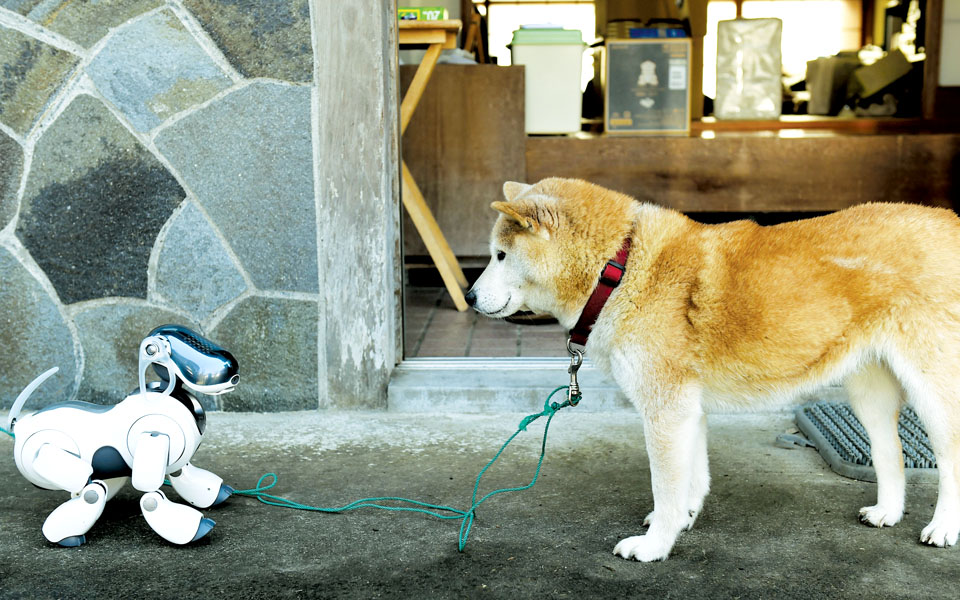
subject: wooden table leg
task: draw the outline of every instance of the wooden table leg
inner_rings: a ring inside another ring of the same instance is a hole
[[[463,288],[467,287],[468,283],[457,260],[422,195],[406,164],[402,160],[402,200],[425,244],[458,310],[465,311],[468,307],[464,298]],[[429,46],[401,103],[400,114],[401,134],[405,131],[422,96],[442,49],[442,43],[434,43]]]
[[[402,160],[402,200],[425,244],[431,257],[434,262],[455,305],[460,312],[467,310],[468,306],[464,298],[463,288],[467,287],[468,283],[456,258],[418,188],[406,164]]]
[[[401,135],[404,133],[420,100],[439,57],[442,49],[442,44],[436,43],[429,46],[401,102],[400,117]]]

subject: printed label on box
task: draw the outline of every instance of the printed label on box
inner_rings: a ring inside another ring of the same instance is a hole
[[[670,59],[668,87],[671,90],[687,90],[687,65],[685,60]]]
[[[686,39],[651,39],[647,40],[620,40],[607,42],[606,65],[606,132],[611,133],[684,133],[688,131],[690,115],[689,82],[690,41]]]
[[[443,7],[400,7],[398,10],[398,16],[399,20],[417,20],[421,21],[442,20],[447,19],[447,10]]]

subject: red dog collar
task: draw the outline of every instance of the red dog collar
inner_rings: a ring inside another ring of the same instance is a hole
[[[585,347],[592,328],[610,295],[619,284],[625,271],[626,262],[630,251],[631,241],[628,237],[614,259],[608,261],[602,269],[598,283],[582,312],[577,323],[570,332],[569,343]]]

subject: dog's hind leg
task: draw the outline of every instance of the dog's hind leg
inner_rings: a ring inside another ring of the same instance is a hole
[[[955,394],[954,368],[960,361],[928,348],[926,352],[913,353],[925,364],[914,365],[905,360],[890,364],[903,385],[907,400],[919,417],[929,438],[936,458],[939,481],[937,502],[932,520],[922,531],[920,538],[921,542],[935,546],[944,547],[956,544],[960,535],[960,405]]]
[[[937,463],[939,481],[937,502],[932,520],[922,531],[920,539],[924,543],[941,547],[951,546],[957,543],[960,532],[960,406],[947,388],[946,380],[942,385],[933,385],[931,391],[932,397],[912,399],[910,400],[922,422],[930,440]]]
[[[654,510],[650,516],[650,527],[646,535],[629,537],[620,541],[614,549],[615,554],[645,562],[666,559],[680,532],[690,525],[691,482],[699,446],[699,431],[703,415],[700,403],[700,388],[690,385],[679,390],[670,398],[656,403],[656,407],[646,406],[644,412],[644,434],[650,465]],[[702,488],[702,479],[697,485]]]
[[[905,481],[902,448],[898,432],[898,422],[903,393],[899,383],[885,366],[875,362],[869,364],[847,378],[844,383],[852,410],[868,434],[871,450],[871,455],[877,478],[877,501],[875,505],[860,508],[860,521],[876,527],[892,526],[902,519],[904,507]]]
[[[960,419],[957,414],[957,406],[952,407],[953,414],[936,423],[924,421],[924,425],[933,447],[936,458],[939,476],[938,496],[934,515],[931,521],[922,531],[920,539],[924,543],[941,547],[951,546],[957,543],[960,532]]]

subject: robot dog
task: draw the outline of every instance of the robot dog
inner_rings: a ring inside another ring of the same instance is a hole
[[[189,464],[205,432],[205,413],[191,392],[217,395],[232,391],[239,381],[237,362],[231,354],[183,326],[167,325],[154,329],[139,345],[139,388],[114,407],[75,401],[57,403],[20,418],[20,411],[32,392],[59,369],[54,367],[38,377],[21,392],[10,411],[6,427],[15,433],[15,463],[24,477],[39,488],[71,491],[72,498],[52,511],[41,530],[48,541],[67,547],[83,545],[86,533],[102,514],[106,503],[128,481],[141,492],[140,507],[149,526],[172,544],[185,544],[204,537],[216,523],[194,508],[170,501],[160,489],[166,477],[180,496],[195,507],[205,508],[224,502],[234,490],[213,473]],[[151,364],[161,381],[146,383],[146,371]]]

